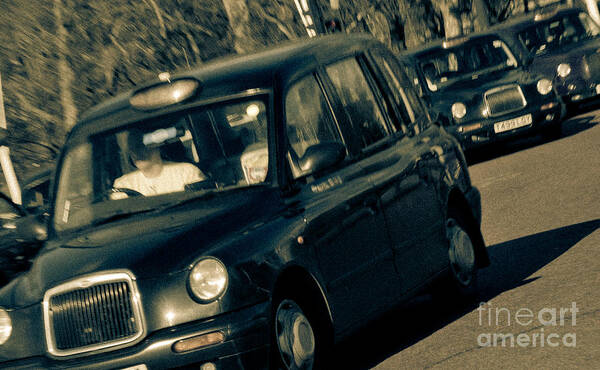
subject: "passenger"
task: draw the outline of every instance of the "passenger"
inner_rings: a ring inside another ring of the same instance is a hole
[[[204,180],[207,178],[197,167],[190,163],[182,162],[167,162],[162,159],[160,151],[158,147],[147,147],[143,142],[143,132],[131,131],[128,136],[127,144],[130,156],[137,170],[123,175],[114,181],[113,188],[117,189],[122,188],[133,190],[145,196],[149,196],[184,191],[185,185]],[[126,197],[121,193],[117,193],[112,195],[112,199],[118,199]]]

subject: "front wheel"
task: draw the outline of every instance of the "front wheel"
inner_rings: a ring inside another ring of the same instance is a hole
[[[279,367],[285,369],[313,369],[315,358],[316,341],[314,325],[299,304],[291,299],[283,299],[278,305],[274,317],[275,340],[278,352]]]

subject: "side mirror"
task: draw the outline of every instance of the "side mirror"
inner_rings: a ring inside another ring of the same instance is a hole
[[[25,217],[18,223],[16,233],[17,231],[17,238],[19,242],[30,243],[39,242],[47,240],[48,235],[46,221],[47,223],[46,217],[42,214],[36,216],[30,217]]]
[[[298,164],[302,172],[308,174],[317,173],[329,168],[330,168],[339,163],[346,157],[346,150],[344,145],[338,142],[325,142],[313,145],[307,148],[303,156],[298,160]]]

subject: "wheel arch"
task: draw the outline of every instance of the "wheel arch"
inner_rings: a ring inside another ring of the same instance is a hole
[[[272,290],[272,301],[284,295],[286,290],[290,289],[298,294],[305,296],[309,296],[314,298],[318,298],[322,303],[327,314],[328,319],[332,322],[332,314],[324,291],[321,285],[311,272],[299,265],[291,265],[285,267],[278,276]]]
[[[272,310],[275,311],[274,303],[284,296],[289,296],[290,293],[300,299],[310,299],[311,301],[318,300],[314,306],[319,312],[319,317],[323,318],[325,322],[321,323],[327,326],[325,329],[329,331],[329,335],[333,336],[333,318],[331,310],[324,291],[321,285],[312,273],[311,273],[302,266],[292,265],[284,268],[277,278],[273,288],[271,298]]]

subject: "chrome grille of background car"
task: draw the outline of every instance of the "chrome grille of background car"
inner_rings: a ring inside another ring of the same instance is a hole
[[[136,286],[130,276],[124,273],[94,276],[67,283],[48,291],[44,300],[44,313],[48,348],[50,353],[60,356],[65,356],[120,345],[134,341],[142,335],[143,327]]]
[[[521,109],[526,106],[526,100],[519,85],[508,85],[488,90],[484,95],[484,99],[491,117],[515,111]]]

